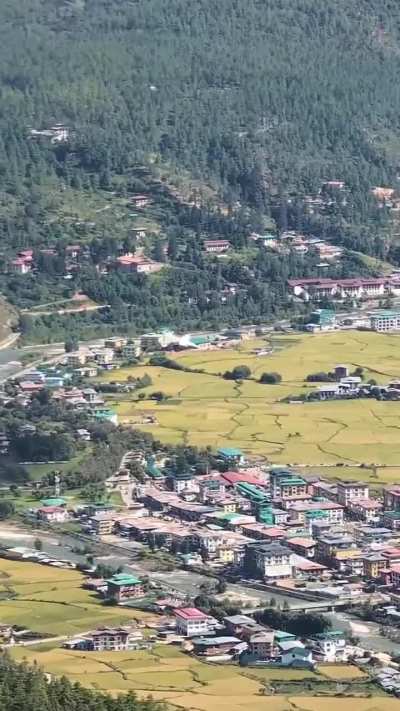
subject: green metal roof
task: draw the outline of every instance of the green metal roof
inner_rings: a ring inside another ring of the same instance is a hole
[[[137,576],[122,573],[114,575],[112,578],[106,580],[107,583],[117,586],[131,585],[140,584],[141,580],[136,577]]]
[[[47,498],[49,499],[45,499],[41,500],[41,504],[46,507],[49,506],[56,506],[58,507],[63,506],[66,504],[66,500],[62,498]]]
[[[220,454],[225,457],[239,457],[243,456],[243,454],[241,450],[234,448],[219,448],[218,450],[218,454]]]

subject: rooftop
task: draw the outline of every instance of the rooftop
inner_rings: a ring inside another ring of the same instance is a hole
[[[112,578],[106,580],[107,584],[115,585],[116,586],[133,585],[140,584],[141,580],[134,576],[129,574],[122,573],[114,575]]]
[[[174,614],[178,617],[184,620],[205,620],[209,617],[204,613],[196,608],[181,608],[176,610]]]

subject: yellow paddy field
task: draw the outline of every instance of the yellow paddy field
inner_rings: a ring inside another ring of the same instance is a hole
[[[158,700],[165,700],[173,707],[205,711],[218,711],[224,709],[231,711],[262,711],[266,709],[273,711],[292,711],[297,708],[306,711],[387,711],[397,711],[399,701],[388,696],[340,698],[326,696],[314,698],[305,694],[301,685],[320,678],[319,673],[296,670],[280,670],[279,678],[284,681],[298,681],[298,695],[293,696],[269,695],[268,684],[270,680],[267,670],[246,669],[230,664],[220,666],[203,663],[184,654],[174,647],[157,646],[152,651],[93,653],[73,652],[57,648],[50,651],[41,651],[38,645],[36,649],[28,648],[12,649],[12,655],[18,659],[26,658],[30,662],[36,661],[48,672],[55,675],[65,674],[70,678],[90,688],[118,694],[132,689],[141,697],[151,696]],[[357,677],[358,669],[349,665],[346,680]]]
[[[143,391],[147,394],[161,390],[173,400],[158,404],[151,400],[137,401],[132,397],[110,398],[109,403],[117,410],[121,423],[130,424],[151,432],[159,439],[173,443],[187,443],[200,446],[236,446],[249,454],[263,456],[273,463],[314,466],[329,465],[333,468],[325,473],[337,476],[342,465],[353,469],[342,474],[378,481],[392,482],[400,479],[400,403],[371,400],[340,401],[293,404],[281,402],[284,397],[308,392],[317,386],[304,382],[309,373],[332,370],[337,363],[346,363],[350,368],[363,367],[366,379],[374,378],[381,384],[400,377],[400,336],[361,332],[339,332],[315,335],[272,336],[267,344],[265,340],[247,341],[233,350],[193,351],[172,356],[183,365],[203,371],[199,373],[177,371],[145,365],[114,371],[103,376],[108,380],[121,380],[149,373],[153,384]],[[241,364],[248,365],[255,380],[265,371],[277,371],[283,376],[280,385],[262,385],[252,379],[239,384],[221,379],[223,372]],[[274,347],[272,355],[257,356],[255,349],[268,346]],[[154,414],[157,424],[142,424],[145,414]],[[361,464],[368,467],[365,471],[357,469]]]
[[[31,630],[53,636],[78,634],[102,625],[126,623],[134,618],[146,618],[146,614],[139,611],[131,611],[127,609],[103,606],[95,594],[80,587],[85,578],[78,572],[63,570],[28,562],[11,561],[0,559],[0,593],[5,597],[8,593],[11,599],[0,599],[0,621],[16,625],[25,626]]]

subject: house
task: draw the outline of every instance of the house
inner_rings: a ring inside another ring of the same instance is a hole
[[[139,274],[148,274],[155,273],[161,270],[166,265],[163,263],[154,261],[142,255],[138,256],[128,253],[121,256],[116,259],[115,264],[116,268],[120,271],[129,272],[133,272]]]
[[[325,518],[330,524],[339,524],[343,522],[343,507],[338,503],[331,501],[317,501],[303,502],[291,502],[288,511],[289,511],[290,519],[299,523],[306,523],[314,518]]]
[[[30,262],[25,260],[19,257],[11,261],[10,266],[12,272],[19,274],[24,275],[28,273],[32,270],[32,266]]]
[[[279,660],[282,666],[286,667],[301,668],[313,668],[314,665],[313,660],[312,652],[299,642],[282,642],[279,644],[280,650]]]
[[[370,319],[371,327],[372,331],[383,332],[387,332],[396,331],[400,329],[400,312],[391,310],[381,310],[372,314]]]
[[[102,366],[106,366],[112,363],[114,359],[114,353],[113,349],[109,348],[102,348],[97,350],[93,353],[95,361]]]
[[[294,537],[287,540],[287,545],[296,553],[307,558],[313,558],[315,554],[315,549],[316,543],[313,539],[309,538],[298,538]]]
[[[138,341],[128,340],[122,347],[122,357],[128,360],[138,357],[140,355],[141,349]]]
[[[97,512],[93,517],[89,518],[88,523],[89,526],[97,536],[109,535],[113,532],[115,523],[115,517],[114,513],[108,512]]]
[[[299,475],[291,470],[278,468],[278,469],[270,469],[270,489],[272,501],[279,501],[300,496],[307,496],[308,492],[308,482]]]
[[[368,523],[377,521],[379,517],[379,514],[382,508],[382,503],[375,499],[371,499],[357,499],[350,501],[347,507],[349,511],[356,519],[364,521]]]
[[[200,500],[204,503],[208,500],[225,496],[226,489],[225,484],[223,480],[217,472],[215,475],[206,475],[203,477],[197,477],[200,495]]]
[[[388,569],[388,563],[384,556],[379,553],[371,553],[364,556],[363,561],[363,576],[370,579],[378,579],[381,575],[382,571]]]
[[[253,634],[257,631],[260,631],[260,627],[263,628],[253,618],[246,615],[240,614],[229,616],[225,616],[223,620],[225,627],[228,633],[242,638],[245,633]]]
[[[151,196],[144,194],[136,194],[130,197],[132,202],[136,208],[144,208],[148,206],[152,203],[152,199]]]
[[[214,628],[210,617],[196,608],[186,608],[182,608],[175,610],[176,628],[177,633],[186,637],[190,637],[208,634]]]
[[[143,633],[135,627],[105,627],[98,629],[90,635],[92,643],[92,647],[93,651],[124,651],[135,650],[139,648],[143,639]]]
[[[94,412],[94,418],[99,421],[104,422],[109,422],[117,427],[118,423],[118,414],[109,408],[105,408],[103,409],[99,409]]]
[[[369,499],[369,488],[368,484],[356,480],[354,481],[339,481],[337,485],[338,497],[338,502],[346,507],[350,502],[354,502],[356,500],[364,500]]]
[[[388,201],[390,201],[396,191],[392,188],[389,188],[380,186],[376,186],[370,190],[374,196],[378,201],[379,203],[384,204]]]
[[[193,491],[195,487],[196,478],[190,471],[180,472],[181,473],[174,472],[170,472],[166,480],[168,488],[178,494],[188,491]]]
[[[394,486],[389,486],[385,488],[383,493],[384,497],[384,510],[400,511],[400,485],[392,485]]]
[[[399,563],[395,563],[390,566],[391,575],[392,579],[393,587],[396,589],[400,589],[400,565]]]
[[[383,525],[390,529],[394,531],[400,531],[400,510],[396,511],[384,511],[382,515],[382,521]]]
[[[217,637],[200,637],[192,640],[193,650],[194,653],[199,656],[210,657],[216,657],[226,655],[233,656],[238,654],[247,648],[247,644],[236,637],[224,636],[219,636]]]
[[[37,516],[39,520],[44,521],[48,523],[61,523],[66,521],[69,517],[68,511],[64,508],[59,506],[44,506],[36,510]]]
[[[335,377],[337,381],[339,381],[343,378],[349,377],[350,373],[350,368],[346,365],[340,364],[335,366],[334,371]]]
[[[85,364],[88,358],[88,352],[81,350],[83,351],[77,351],[66,354],[65,360],[67,365],[72,368],[77,368]]]
[[[264,630],[251,635],[248,641],[248,653],[252,655],[257,660],[268,660],[275,656],[274,634],[274,630]]]
[[[225,462],[228,463],[233,463],[237,465],[243,464],[245,460],[244,456],[241,450],[234,448],[230,448],[225,447],[217,449],[217,456]]]
[[[309,640],[312,651],[318,661],[334,663],[346,661],[346,639],[344,634],[342,631],[332,630],[327,632],[311,636]]]
[[[107,586],[107,590],[106,594],[107,598],[113,600],[118,603],[118,604],[127,600],[142,597],[144,596],[144,587],[142,581],[133,575],[122,573],[120,574],[116,574],[110,579],[106,580]]]
[[[230,246],[230,242],[227,240],[206,240],[203,242],[204,250],[208,253],[220,254],[229,250]]]
[[[257,542],[246,544],[244,555],[243,566],[247,575],[250,577],[256,575],[268,580],[273,580],[292,577],[293,571],[293,553],[289,548],[278,543],[268,544]]]

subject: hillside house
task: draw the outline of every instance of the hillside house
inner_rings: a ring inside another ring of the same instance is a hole
[[[228,251],[231,246],[229,240],[205,240],[203,243],[204,249],[206,253],[213,254],[220,254]]]

